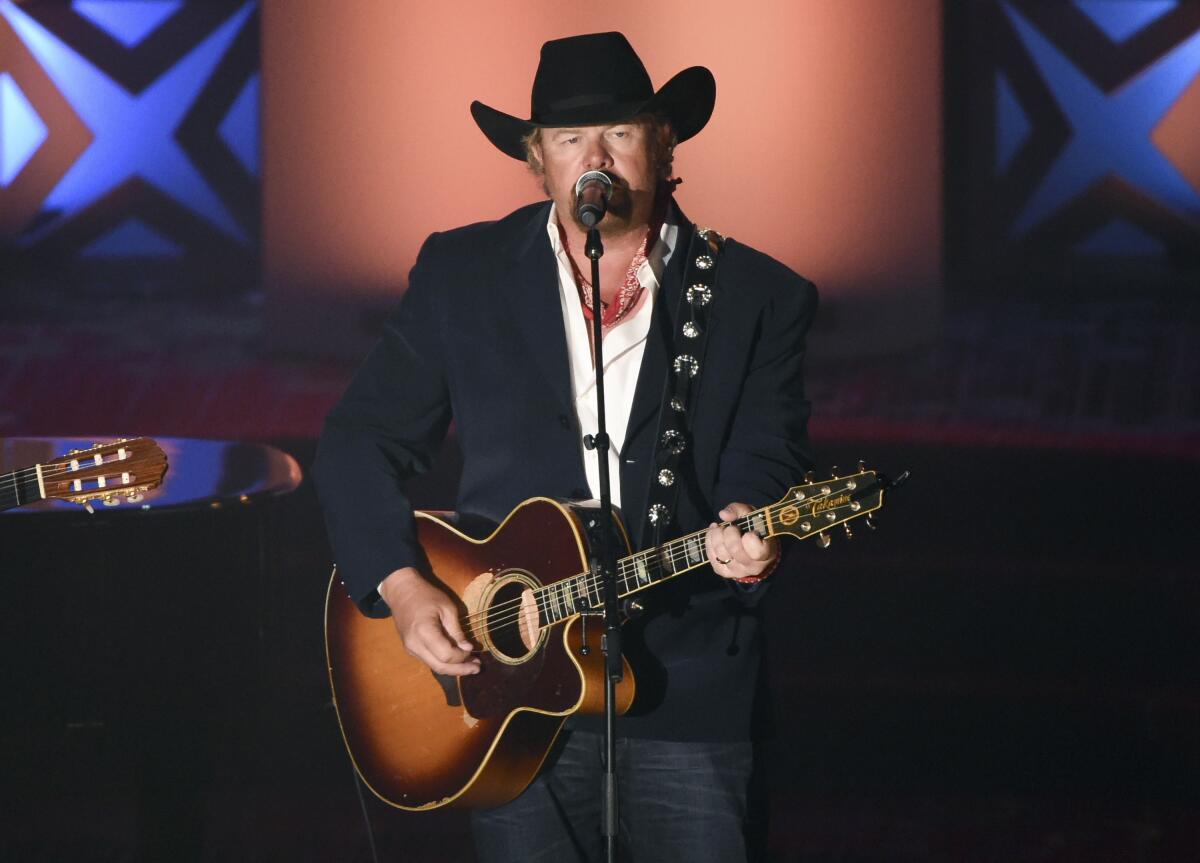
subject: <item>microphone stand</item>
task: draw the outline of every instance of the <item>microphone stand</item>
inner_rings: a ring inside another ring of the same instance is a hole
[[[608,454],[609,440],[606,431],[602,338],[602,315],[599,261],[604,252],[598,229],[593,224],[588,230],[585,253],[591,261],[594,372],[596,378],[597,416],[597,433],[593,436],[585,436],[585,447],[595,450],[598,458],[600,495],[599,526],[599,557],[592,553],[592,569],[600,573],[604,608],[604,630],[602,648],[605,658],[605,749],[603,787],[603,832],[607,861],[613,863],[617,860],[618,808],[615,762],[615,687],[623,676],[616,568],[612,530],[613,522]]]

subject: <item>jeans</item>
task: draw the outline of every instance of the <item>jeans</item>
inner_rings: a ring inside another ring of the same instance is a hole
[[[622,863],[668,863],[672,861],[742,863],[746,860],[747,797],[753,762],[753,745],[748,742],[676,742],[618,738],[616,744],[619,815],[619,858]],[[508,863],[530,861],[594,863],[603,860],[602,814],[603,736],[574,730],[561,736],[541,773],[519,798],[500,807],[472,812],[472,828],[479,863]]]

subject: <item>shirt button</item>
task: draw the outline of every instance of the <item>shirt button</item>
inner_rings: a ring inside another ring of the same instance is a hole
[[[570,429],[572,424],[569,417],[563,413],[558,416],[558,420],[561,426],[565,429]]]

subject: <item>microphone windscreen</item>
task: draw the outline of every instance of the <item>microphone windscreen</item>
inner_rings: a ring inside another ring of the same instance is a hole
[[[601,193],[606,202],[611,196],[613,186],[611,178],[605,172],[592,170],[586,172],[579,177],[575,185],[575,192],[577,196],[581,193],[585,186],[592,184],[598,184],[601,189]]]

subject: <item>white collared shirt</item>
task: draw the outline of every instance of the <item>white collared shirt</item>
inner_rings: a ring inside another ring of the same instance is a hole
[[[632,313],[603,334],[603,352],[606,420],[610,446],[608,457],[612,504],[615,508],[621,505],[620,466],[631,408],[661,277],[677,240],[678,229],[672,208],[668,208],[659,235],[636,274],[645,296]],[[561,242],[555,208],[552,204],[547,227],[551,246],[557,260],[559,289],[570,367],[574,405],[579,425],[584,435],[596,433],[598,416],[589,329],[592,323],[585,318],[568,253]],[[599,466],[596,451],[585,448],[580,440],[589,488],[593,497],[599,498]]]

